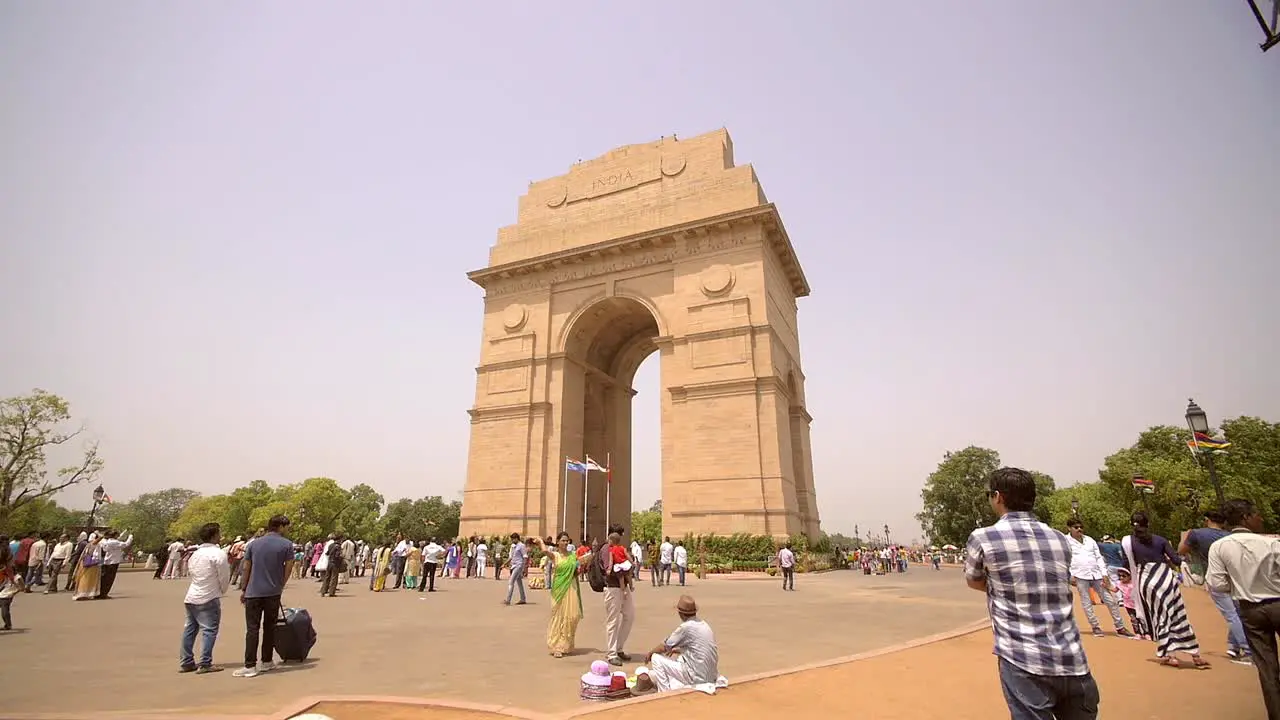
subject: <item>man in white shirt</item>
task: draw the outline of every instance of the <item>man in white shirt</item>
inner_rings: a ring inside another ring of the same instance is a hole
[[[1205,583],[1216,592],[1230,595],[1240,606],[1239,615],[1259,678],[1269,718],[1280,718],[1280,660],[1278,656],[1276,635],[1280,632],[1280,539],[1259,534],[1263,527],[1263,519],[1252,502],[1234,498],[1226,502],[1222,509],[1226,527],[1231,529],[1231,534],[1216,541],[1209,547]]]
[[[50,554],[49,563],[50,578],[45,590],[45,594],[58,592],[58,584],[59,574],[70,558],[74,545],[69,539],[68,535],[64,533],[59,538],[58,542],[53,548]]]
[[[1067,539],[1072,555],[1070,564],[1071,582],[1078,590],[1082,607],[1095,637],[1106,636],[1096,616],[1090,590],[1096,592],[1110,610],[1117,635],[1124,637],[1133,637],[1132,633],[1126,628],[1114,595],[1105,560],[1095,540],[1083,533],[1082,521],[1073,518],[1067,525],[1069,532]]]
[[[183,538],[177,538],[168,546],[167,568],[163,576],[166,579],[178,579],[180,575],[182,563],[182,558],[185,547],[185,543]]]
[[[687,550],[683,545],[682,541],[676,541],[673,553],[674,563],[677,569],[679,585],[683,587],[686,583],[686,574],[688,562],[688,557]]]
[[[671,542],[669,537],[665,537],[659,548],[659,585],[670,585],[671,566],[673,561],[674,547]]]
[[[794,578],[795,556],[788,541],[778,553],[778,562],[779,568],[783,577],[783,587],[784,591],[790,590],[794,592]]]
[[[132,547],[133,537],[131,533],[127,533],[124,540],[119,539],[119,532],[113,529],[105,531],[105,539],[100,542],[100,550],[102,554],[102,562],[100,588],[97,600],[110,599],[109,594],[113,586],[120,566],[126,554]]]
[[[392,589],[397,589],[401,588],[403,582],[405,565],[405,556],[408,551],[409,545],[409,541],[401,535],[399,541],[393,550],[392,555],[392,573],[396,575],[396,581]]]
[[[48,545],[44,534],[36,536],[36,541],[32,544],[29,557],[29,565],[28,576],[25,580],[27,592],[34,586],[44,585],[44,569]]]
[[[697,617],[697,607],[693,598],[684,594],[679,599],[676,607],[681,623],[662,644],[653,650],[648,657],[649,666],[636,668],[636,689],[640,691],[655,689],[661,692],[708,684],[715,685],[719,680],[718,661],[718,646],[713,632],[706,622]]]
[[[641,544],[635,539],[633,539],[630,548],[631,555],[638,569],[643,567],[645,558]]]
[[[476,578],[483,579],[487,567],[488,553],[489,549],[483,538],[480,538],[475,547]]]
[[[436,574],[444,560],[445,550],[433,536],[422,550],[424,567],[424,572],[427,581],[421,584],[421,588],[428,592],[435,592],[434,584],[436,579]]]
[[[349,584],[351,575],[356,562],[356,547],[354,542],[348,537],[344,537],[341,544],[341,552],[344,562],[344,567],[341,573],[339,582],[342,584]]]
[[[187,561],[190,585],[184,600],[186,619],[180,651],[180,672],[213,673],[223,669],[212,664],[213,649],[219,632],[221,613],[221,599],[229,590],[231,583],[231,571],[227,554],[219,546],[221,540],[219,523],[208,523],[201,527],[199,534],[200,545]],[[203,639],[199,664],[194,659],[194,646],[198,630]]]

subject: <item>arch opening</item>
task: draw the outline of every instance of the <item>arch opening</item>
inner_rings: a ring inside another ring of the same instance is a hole
[[[595,302],[574,319],[565,343],[564,411],[563,433],[566,455],[585,461],[588,457],[611,470],[607,478],[594,471],[585,476],[566,474],[565,511],[561,520],[568,532],[578,538],[604,538],[608,524],[619,523],[629,527],[632,501],[633,445],[633,383],[640,365],[657,350],[660,323],[649,307],[634,298],[610,297]]]

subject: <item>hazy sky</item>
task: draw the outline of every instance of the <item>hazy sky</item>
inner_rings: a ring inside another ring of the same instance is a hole
[[[389,497],[460,494],[464,478],[483,295],[464,275],[480,266],[527,184],[620,145],[728,127],[739,163],[751,163],[782,214],[814,291],[799,306],[817,489],[824,528],[836,532],[889,524],[900,539],[917,534],[918,489],[946,450],[979,443],[1067,484],[1094,479],[1103,458],[1153,423],[1179,423],[1189,395],[1215,419],[1249,413],[1280,420],[1280,282],[1280,52],[1259,53],[1260,32],[1244,4],[1195,0],[1062,3],[735,2],[684,3],[474,3],[5,3],[0,14],[0,396],[42,387],[65,396],[103,447],[106,487],[117,499],[176,485],[217,493],[259,477],[281,483],[318,475],[373,484]],[[651,355],[636,381],[636,505],[658,496],[658,359]],[[60,500],[84,507],[90,488],[78,488]]]

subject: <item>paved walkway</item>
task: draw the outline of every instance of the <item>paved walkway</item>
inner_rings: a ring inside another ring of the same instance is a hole
[[[340,597],[320,599],[315,581],[292,582],[285,594],[286,604],[310,609],[320,637],[309,662],[253,679],[231,677],[244,653],[244,616],[235,597],[227,599],[214,661],[229,671],[203,677],[176,674],[186,581],[153,581],[148,573],[122,573],[112,600],[74,603],[69,595],[21,595],[13,606],[18,633],[0,635],[0,654],[24,660],[6,667],[5,714],[119,712],[132,716],[164,709],[207,714],[265,714],[317,693],[445,698],[555,712],[578,709],[577,680],[604,645],[602,596],[585,589],[578,655],[558,661],[546,652],[547,594],[533,590],[528,607],[501,606],[505,584],[492,579],[449,581],[434,595],[411,592],[370,593],[366,583],[344,586]],[[724,672],[731,679],[865,651],[964,625],[984,615],[980,596],[965,588],[957,573],[916,570],[904,575],[870,578],[850,571],[799,577],[796,593],[783,593],[776,578],[691,580],[689,588],[720,637]],[[679,622],[673,607],[681,588],[655,588],[642,584],[637,590],[637,621],[629,644],[633,650],[653,647]],[[50,677],[76,678],[67,692],[51,692]]]
[[[711,697],[695,693],[581,708],[588,716],[611,720],[667,720],[674,717],[690,720],[775,720],[781,718],[866,717],[881,720],[921,720],[943,716],[952,720],[990,720],[1008,716],[999,688],[989,629],[951,639],[855,662],[740,684]],[[1100,639],[1085,636],[1085,645],[1102,695],[1101,716],[1111,718],[1176,720],[1214,718],[1265,720],[1255,669],[1229,663],[1224,656],[1225,627],[1204,592],[1187,591],[1188,608],[1213,670],[1171,669],[1154,664],[1152,644],[1111,637]],[[325,703],[313,708],[337,720],[464,720],[497,719],[504,715],[395,705],[382,707],[360,703]]]
[[[884,647],[967,624],[984,615],[981,595],[965,589],[957,572],[914,569],[906,575],[870,578],[848,572],[801,578],[797,594],[782,593],[771,580],[707,581],[690,588],[720,636],[723,670],[734,685],[713,697],[685,693],[600,706],[577,701],[577,679],[603,642],[598,596],[587,593],[587,616],[578,634],[585,653],[559,662],[545,655],[541,642],[547,608],[542,593],[533,593],[534,606],[506,608],[498,604],[500,585],[492,580],[459,582],[427,598],[408,592],[374,595],[355,585],[348,596],[320,601],[311,582],[287,590],[287,603],[312,607],[322,638],[310,663],[252,680],[233,678],[230,672],[207,676],[179,676],[175,670],[184,583],[154,581],[137,573],[122,576],[116,601],[73,603],[68,596],[21,595],[14,609],[19,632],[0,636],[4,657],[22,659],[7,665],[5,717],[156,719],[203,717],[241,720],[287,717],[317,703],[304,698],[324,691],[338,696],[313,708],[337,720],[488,720],[512,716],[543,720],[596,714],[611,720],[812,717],[856,716],[908,720],[941,717],[978,720],[1005,717],[988,629],[862,660],[745,682],[750,676]],[[1103,717],[1258,720],[1265,718],[1254,668],[1230,664],[1224,656],[1225,626],[1204,593],[1187,590],[1189,612],[1213,671],[1173,670],[1152,663],[1154,645],[1112,637],[1084,639],[1102,694]],[[676,622],[671,608],[679,589],[641,587],[635,649],[658,640]],[[216,659],[230,669],[242,650],[243,618],[233,600],[228,603]],[[407,705],[353,701],[359,695],[412,697]],[[450,698],[472,709],[424,707],[422,698]],[[50,685],[52,677],[76,678],[71,685]],[[484,712],[502,705],[509,713]]]

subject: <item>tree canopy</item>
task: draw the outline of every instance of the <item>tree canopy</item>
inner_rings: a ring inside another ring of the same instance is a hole
[[[88,442],[75,462],[57,470],[54,477],[50,478],[46,465],[49,453],[79,437],[84,429],[67,430],[66,425],[71,418],[69,403],[61,397],[40,389],[33,389],[29,395],[0,399],[0,527],[8,526],[8,516],[25,505],[46,497],[74,484],[92,482],[103,466],[96,443]]]
[[[1191,433],[1185,427],[1161,425],[1142,431],[1132,445],[1120,449],[1105,458],[1096,481],[1056,489],[1052,478],[1036,472],[1038,494],[1035,512],[1042,521],[1062,530],[1073,515],[1072,500],[1079,501],[1079,515],[1088,534],[1098,537],[1108,533],[1119,537],[1129,532],[1131,512],[1149,507],[1153,532],[1174,539],[1184,529],[1200,525],[1203,511],[1218,504],[1205,457],[1194,455],[1186,445]],[[1001,465],[997,451],[971,447],[946,454],[936,470],[927,478],[921,494],[923,507],[917,517],[931,542],[962,544],[975,526],[989,524],[995,520],[985,496],[986,476]],[[1225,498],[1246,498],[1260,507],[1268,531],[1280,530],[1280,424],[1246,416],[1224,421],[1220,430],[1231,446],[1213,456]],[[1136,474],[1153,481],[1155,491],[1144,497],[1131,483]]]

